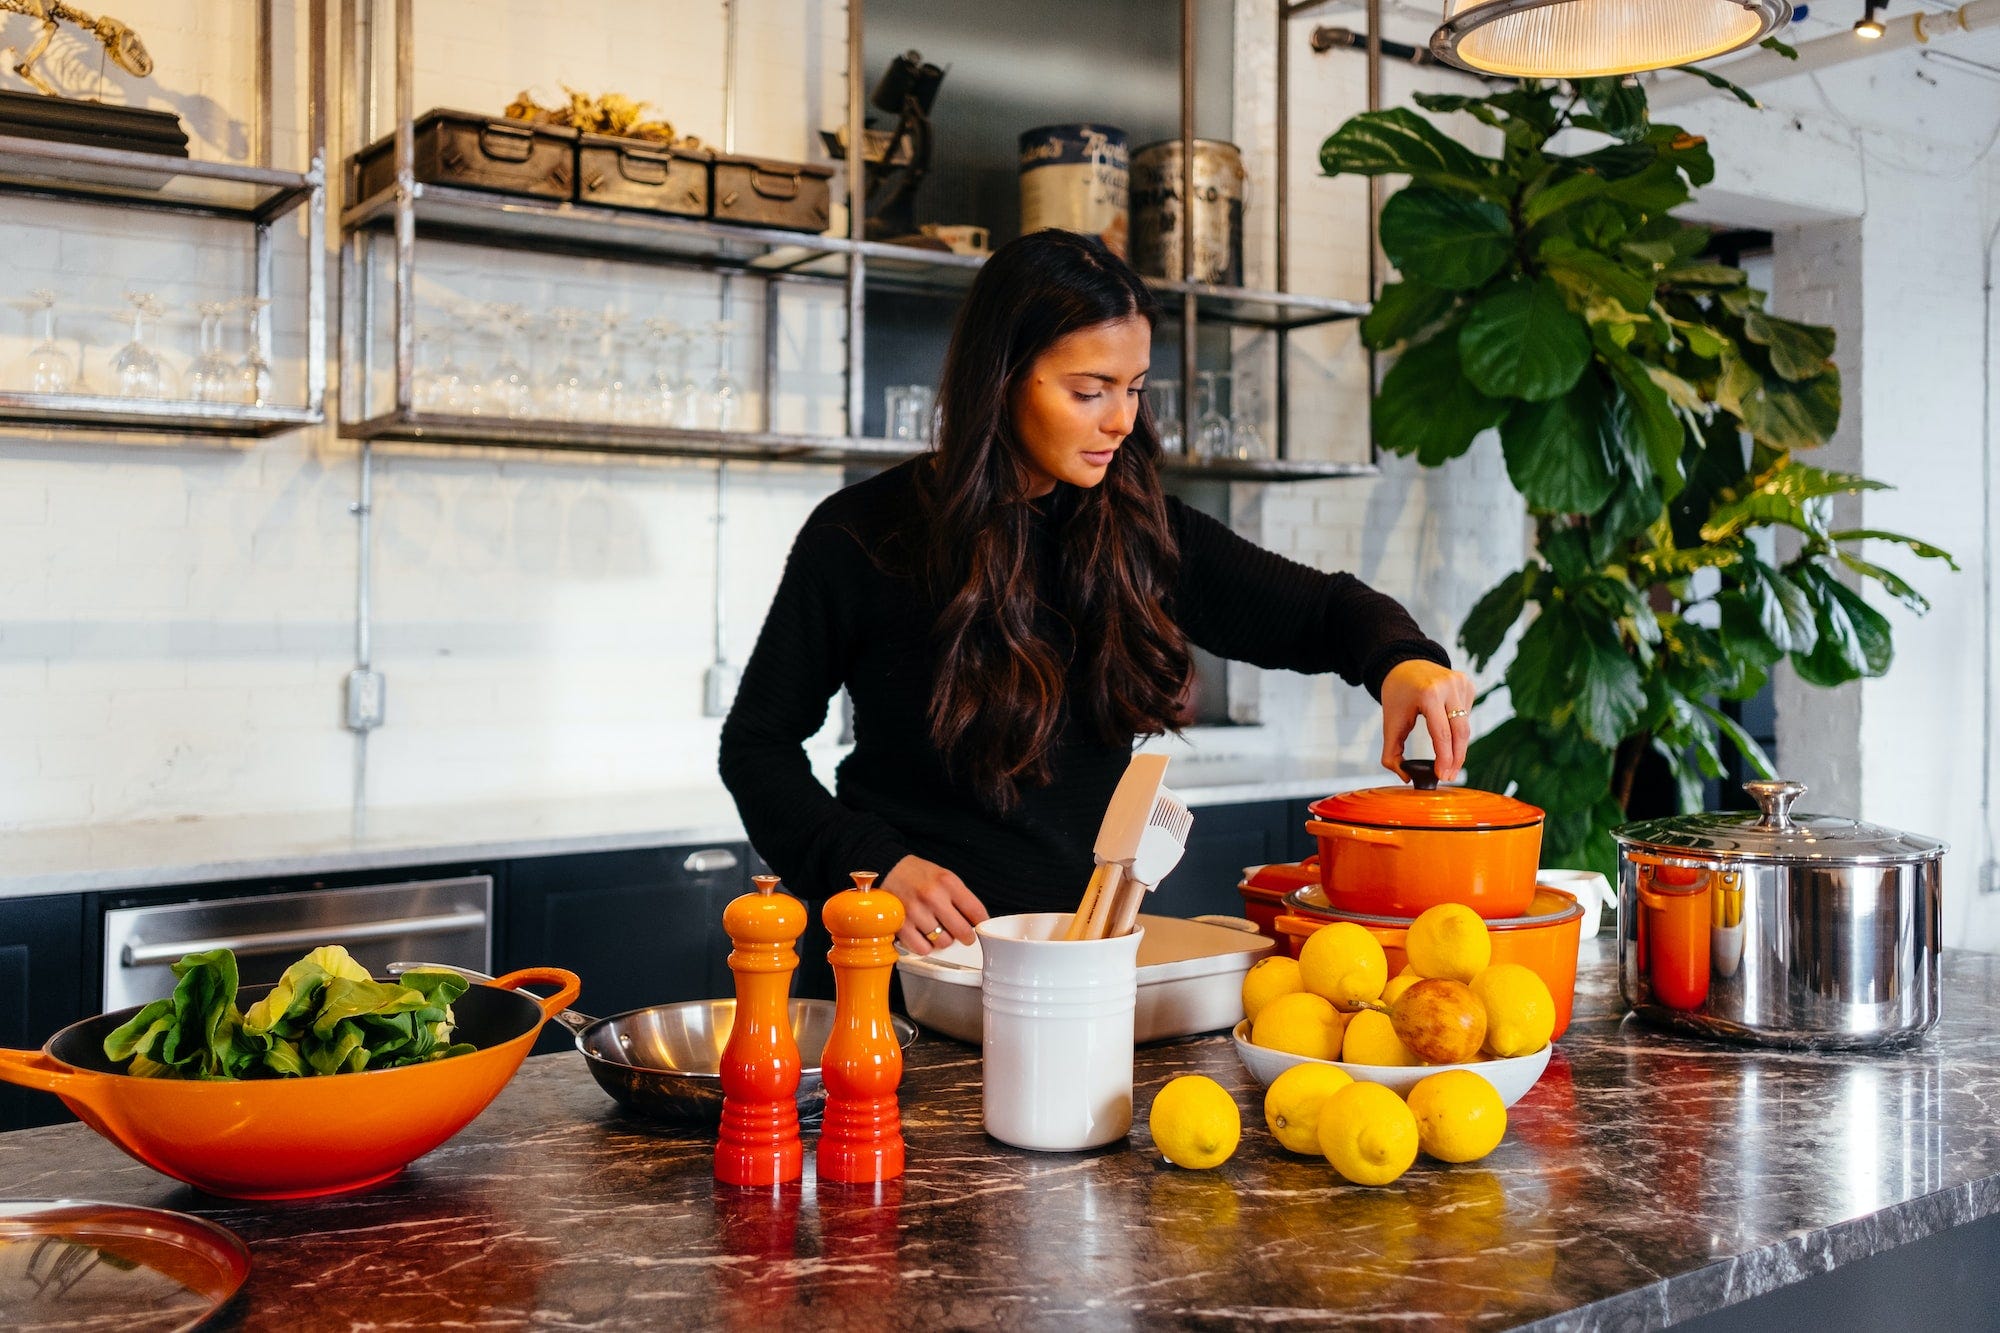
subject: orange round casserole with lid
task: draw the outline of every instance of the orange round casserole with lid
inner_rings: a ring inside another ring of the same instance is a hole
[[[1412,787],[1377,787],[1333,795],[1312,803],[1306,828],[1318,841],[1321,884],[1334,911],[1411,918],[1440,903],[1461,903],[1488,919],[1514,918],[1526,913],[1534,897],[1544,817],[1542,809],[1501,794],[1474,789],[1438,787],[1426,761],[1404,761],[1416,782]]]

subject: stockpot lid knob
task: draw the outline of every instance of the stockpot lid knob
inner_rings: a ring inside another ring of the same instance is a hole
[[[1794,827],[1790,812],[1795,801],[1808,790],[1806,785],[1797,781],[1782,779],[1745,781],[1743,788],[1757,803],[1762,813],[1758,823],[1758,827],[1783,830]]]

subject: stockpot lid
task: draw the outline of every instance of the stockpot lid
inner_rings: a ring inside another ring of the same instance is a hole
[[[1949,846],[1940,840],[1837,816],[1792,812],[1791,805],[1808,789],[1802,782],[1779,780],[1745,782],[1744,788],[1761,807],[1758,812],[1711,812],[1659,819],[1624,826],[1613,833],[1619,843],[1663,854],[1700,858],[1796,863],[1879,864],[1918,861],[1942,856]]]
[[[1377,828],[1459,830],[1485,830],[1523,827],[1542,823],[1545,813],[1538,807],[1498,793],[1468,788],[1439,787],[1432,760],[1405,759],[1402,766],[1412,779],[1412,787],[1376,787],[1332,795],[1311,804],[1307,809],[1318,820]]]

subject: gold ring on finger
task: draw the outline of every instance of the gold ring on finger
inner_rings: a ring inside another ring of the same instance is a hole
[[[1447,710],[1446,715],[1448,719],[1452,719],[1461,718],[1467,716],[1469,710],[1462,708]]]

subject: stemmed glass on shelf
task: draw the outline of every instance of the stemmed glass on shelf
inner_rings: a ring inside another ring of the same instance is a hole
[[[681,346],[682,334],[677,324],[666,318],[654,317],[645,320],[643,326],[651,350],[652,368],[645,380],[645,391],[642,397],[643,419],[654,424],[674,426],[678,415],[681,376],[672,365],[674,352]]]
[[[491,326],[497,331],[499,351],[484,390],[484,408],[494,414],[512,419],[525,419],[535,414],[535,396],[531,374],[519,350],[526,339],[529,322],[527,311],[517,304],[495,303],[488,307]]]
[[[1230,373],[1232,412],[1229,422],[1230,457],[1238,461],[1263,461],[1270,457],[1257,423],[1260,415],[1257,391],[1238,373]]]
[[[591,391],[578,358],[576,340],[581,321],[580,311],[563,307],[550,313],[549,325],[559,346],[558,361],[543,389],[543,414],[554,420],[578,421],[584,418]]]
[[[273,402],[274,384],[272,367],[264,354],[260,332],[263,311],[270,305],[269,298],[248,297],[236,303],[244,314],[244,357],[235,365],[236,401],[250,406],[267,406]]]
[[[35,325],[35,343],[27,353],[25,383],[32,392],[43,394],[62,394],[77,389],[75,366],[56,341],[54,313],[57,298],[52,290],[38,289],[29,293]]]
[[[1196,432],[1195,456],[1202,459],[1222,459],[1231,456],[1230,423],[1220,410],[1217,391],[1219,372],[1205,371],[1197,373],[1201,384],[1201,406]]]
[[[229,308],[225,302],[205,301],[196,305],[199,316],[199,352],[187,371],[187,395],[198,402],[236,402],[237,392],[236,368],[222,352],[222,321]]]
[[[623,312],[608,307],[599,318],[598,350],[600,369],[591,391],[595,418],[606,423],[628,420],[631,409],[623,367],[623,348],[617,334],[624,318]]]
[[[174,375],[146,341],[146,321],[159,319],[162,310],[157,297],[150,293],[127,292],[126,298],[132,307],[132,339],[116,354],[113,367],[120,395],[128,397],[164,398],[174,396]]]
[[[741,408],[740,387],[731,372],[731,336],[734,330],[733,324],[725,321],[712,324],[707,329],[716,347],[716,371],[708,387],[709,424],[719,431],[733,430]]]
[[[1172,379],[1150,380],[1147,387],[1150,396],[1156,430],[1163,455],[1172,456],[1180,455],[1184,451],[1185,443],[1181,417],[1180,382]]]

